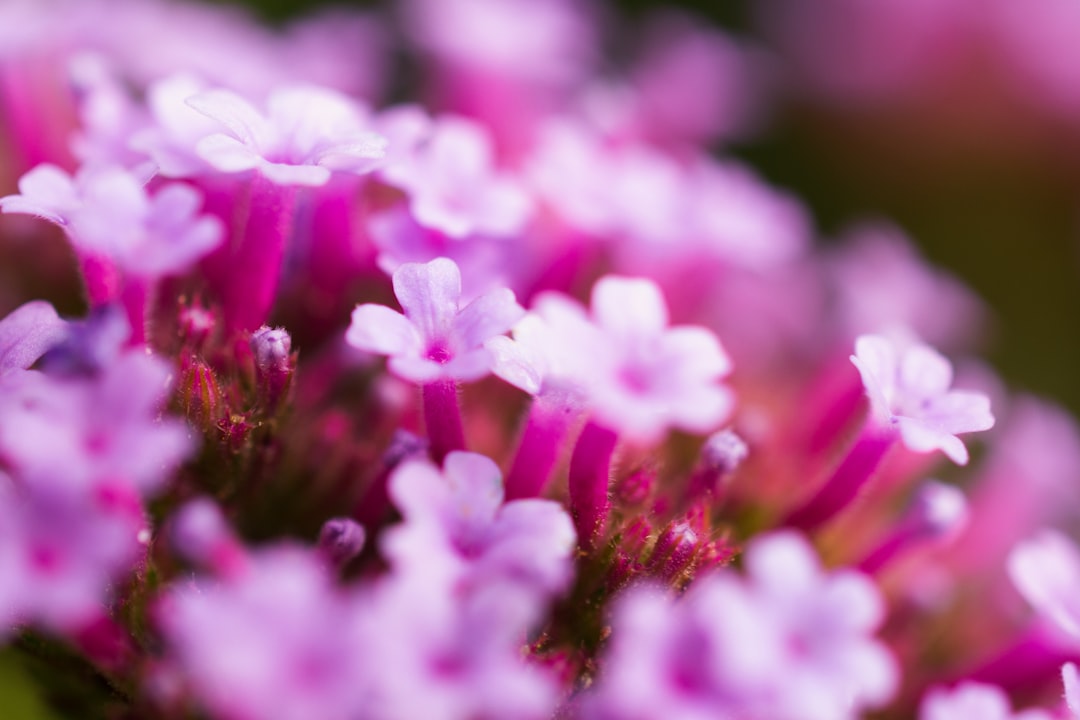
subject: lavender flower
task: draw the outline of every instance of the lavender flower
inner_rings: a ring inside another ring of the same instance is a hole
[[[928,346],[916,344],[901,350],[880,336],[862,336],[856,340],[855,354],[851,359],[861,374],[875,418],[886,426],[896,426],[907,449],[917,452],[929,452],[940,449],[957,464],[967,464],[968,450],[955,435],[990,429],[994,423],[987,396],[977,393],[949,390],[953,374],[949,361]]]
[[[461,276],[456,264],[441,257],[427,264],[405,264],[395,271],[393,278],[394,290],[404,314],[379,305],[367,304],[355,308],[346,338],[349,343],[361,350],[390,356],[389,368],[400,377],[420,383],[446,378],[464,381],[479,379],[491,371],[493,357],[483,345],[486,341],[509,330],[524,313],[508,289],[495,290],[464,305],[461,301]]]
[[[167,184],[151,196],[136,176],[118,167],[84,168],[72,178],[58,167],[46,165],[34,169],[20,180],[20,194],[0,198],[2,211],[35,215],[63,227],[74,245],[81,253],[106,258],[134,276],[153,278],[180,273],[219,245],[223,237],[223,228],[216,218],[199,215],[202,199],[196,190],[181,184]]]

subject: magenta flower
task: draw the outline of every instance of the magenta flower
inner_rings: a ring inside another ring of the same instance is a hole
[[[920,706],[919,720],[965,720],[977,718],[981,720],[1052,720],[1053,716],[1048,712],[1040,710],[1031,710],[1014,713],[1007,695],[997,686],[971,682],[965,682],[950,690],[939,688],[931,690],[923,700]]]
[[[856,339],[855,354],[851,358],[862,377],[875,419],[886,427],[896,427],[906,447],[911,451],[924,453],[940,449],[957,464],[966,465],[969,456],[966,448],[956,435],[969,432],[986,430],[994,426],[988,397],[980,393],[949,390],[953,377],[952,367],[948,360],[928,346],[915,344],[902,349],[881,336],[865,335]]]
[[[650,442],[672,427],[699,434],[706,434],[717,429],[730,414],[733,404],[733,393],[719,382],[731,369],[731,362],[714,334],[703,327],[685,326],[668,327],[667,307],[659,287],[649,280],[607,276],[595,285],[592,293],[591,316],[602,337],[601,351],[586,382],[590,406],[597,422],[638,441]]]
[[[389,367],[397,376],[419,383],[428,383],[442,379],[465,381],[480,379],[491,371],[493,355],[483,346],[486,341],[509,330],[525,314],[509,289],[495,290],[461,305],[461,276],[456,264],[444,257],[425,264],[406,263],[393,273],[393,285],[396,296],[404,311],[404,315],[382,305],[368,304],[357,306],[345,339],[354,347],[372,353],[390,356]]]
[[[2,211],[35,215],[61,226],[80,253],[108,259],[133,276],[148,278],[180,273],[219,245],[223,237],[223,226],[217,218],[198,214],[203,200],[196,190],[184,184],[167,184],[151,196],[135,175],[118,167],[82,168],[73,179],[58,167],[43,164],[25,175],[19,182],[20,194],[0,198]]]
[[[465,118],[445,117],[437,120],[413,150],[382,170],[381,175],[387,182],[408,192],[411,213],[419,224],[457,238],[473,235],[507,236],[520,232],[531,217],[532,200],[513,179],[496,171],[493,144],[484,127]]]
[[[28,368],[52,347],[63,341],[67,334],[67,323],[60,319],[52,305],[43,301],[33,301],[24,304],[0,320],[0,375],[12,370]]]
[[[503,485],[500,470],[488,457],[472,453],[452,452],[446,456],[442,472],[426,460],[405,463],[390,477],[390,496],[404,517],[404,523],[382,535],[382,549],[398,570],[427,573],[441,566],[453,575],[473,578],[466,583],[513,582],[543,596],[563,591],[572,573],[571,557],[576,539],[572,521],[559,504],[544,500],[518,500],[503,504]]]
[[[365,173],[374,169],[385,154],[386,140],[369,130],[364,112],[345,96],[324,88],[302,86],[278,89],[270,93],[264,114],[242,97],[228,90],[211,90],[188,97],[186,104],[219,123],[225,130],[200,139],[196,147],[199,155],[214,168],[226,174],[256,170],[277,185],[320,186],[328,182],[333,172]]]

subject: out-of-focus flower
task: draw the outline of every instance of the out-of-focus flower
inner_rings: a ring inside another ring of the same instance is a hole
[[[950,690],[939,688],[932,690],[924,699],[920,707],[919,720],[964,720],[976,718],[983,720],[1051,720],[1053,716],[1049,713],[1039,710],[1031,710],[1014,713],[1011,708],[1011,704],[1005,693],[996,686],[970,682],[965,682]]]
[[[1057,626],[1072,636],[1080,638],[1080,551],[1073,542],[1060,532],[1045,529],[1033,538],[1018,545],[1008,556],[1008,572],[1015,586],[1034,608]]]
[[[214,168],[226,174],[256,170],[277,185],[321,186],[329,182],[332,172],[364,173],[373,170],[385,155],[386,140],[368,129],[364,112],[345,96],[319,87],[290,87],[276,90],[268,96],[265,115],[242,96],[227,90],[210,90],[188,97],[185,102],[191,107],[219,124],[224,131],[205,136],[196,145],[197,154]]]
[[[804,539],[792,533],[758,537],[747,550],[745,580],[723,573],[696,583],[684,597],[674,602],[650,590],[637,590],[623,600],[614,617],[612,642],[594,690],[585,702],[585,717],[600,718],[727,717],[814,720],[856,718],[861,710],[881,705],[890,698],[897,684],[897,667],[886,649],[871,636],[883,618],[882,598],[864,576],[847,571],[825,574]]]
[[[496,172],[493,146],[484,126],[464,118],[444,117],[435,121],[428,133],[412,150],[383,169],[380,174],[389,183],[408,192],[410,212],[420,225],[456,238],[474,235],[509,236],[521,231],[531,216],[532,200],[510,176]]]
[[[140,181],[128,171],[117,167],[85,167],[72,178],[58,167],[43,164],[20,179],[20,194],[0,198],[0,207],[3,211],[35,215],[61,226],[81,253],[107,259],[134,276],[153,278],[182,272],[221,243],[224,227],[217,218],[198,214],[203,201],[198,191],[184,184],[166,184],[151,196]]]

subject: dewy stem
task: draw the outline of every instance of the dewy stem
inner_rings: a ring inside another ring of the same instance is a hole
[[[562,451],[562,446],[574,416],[574,409],[565,396],[542,393],[536,397],[530,409],[524,430],[506,481],[506,500],[539,497],[544,491]]]
[[[612,460],[618,437],[614,432],[589,421],[579,437],[572,455],[569,472],[569,483],[570,505],[580,545],[584,550],[591,550],[604,525],[610,505],[608,494]]]
[[[456,383],[448,378],[425,384],[422,389],[423,409],[432,457],[440,463],[450,451],[465,450],[465,441]]]
[[[850,504],[869,481],[888,451],[895,443],[896,435],[893,430],[870,419],[851,449],[831,475],[814,495],[788,514],[782,524],[809,532],[823,525]]]

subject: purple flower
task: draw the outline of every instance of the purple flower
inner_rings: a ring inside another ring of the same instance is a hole
[[[317,556],[284,546],[255,555],[246,570],[222,581],[202,580],[172,589],[158,613],[171,653],[202,705],[216,716],[231,718],[263,718],[267,720],[348,719],[364,716],[366,644],[358,629],[363,610],[354,606],[353,600],[333,587]]]
[[[997,686],[973,682],[964,682],[949,691],[938,687],[930,691],[920,705],[919,720],[966,720],[978,718],[980,720],[1052,720],[1052,714],[1041,710],[1031,710],[1014,713],[1007,695]]]
[[[88,494],[48,488],[3,487],[7,479],[0,476],[0,598],[0,636],[11,623],[39,623],[59,632],[73,632],[100,614],[116,583],[131,569],[141,550],[140,538],[146,526],[139,503],[113,494]]]
[[[524,313],[509,289],[499,289],[483,295],[461,306],[461,276],[456,264],[444,257],[425,264],[404,264],[393,273],[394,292],[405,313],[399,313],[385,306],[370,304],[358,306],[354,311],[346,339],[352,346],[365,351],[390,356],[389,369],[398,376],[419,383],[429,383],[440,379],[475,380],[489,374],[492,366],[492,354],[483,346],[486,341],[509,330]]]
[[[20,194],[0,198],[0,208],[5,212],[32,214],[60,225],[81,253],[106,258],[128,273],[141,277],[159,277],[182,272],[219,245],[223,237],[223,227],[217,218],[198,214],[203,201],[198,191],[184,184],[166,184],[151,197],[137,177],[120,167],[82,168],[73,179],[60,168],[43,164],[31,171],[19,181]]]
[[[63,341],[67,334],[67,323],[60,319],[52,305],[43,301],[34,301],[23,304],[0,321],[0,375],[12,370],[28,368],[52,347]]]
[[[117,357],[97,378],[52,378],[35,372],[20,375],[17,382],[6,384],[0,399],[0,451],[13,473],[24,482],[74,490],[78,488],[135,488],[147,494],[159,490],[171,471],[189,454],[194,443],[185,425],[177,420],[159,418],[172,374],[171,368],[138,349]]]
[[[745,557],[746,576],[743,580],[727,572],[701,579],[677,602],[654,590],[637,588],[617,604],[611,644],[603,661],[598,682],[585,703],[585,718],[601,720],[730,717],[751,720],[853,720],[862,709],[877,706],[888,700],[896,684],[896,668],[886,649],[870,636],[881,621],[884,608],[875,587],[864,576],[848,571],[824,573],[807,542],[797,535],[788,533],[761,537],[752,542]]]
[[[503,504],[502,476],[496,464],[485,456],[464,452],[450,452],[445,459],[442,472],[427,461],[411,461],[398,468],[390,479],[389,494],[404,517],[403,524],[384,533],[381,546],[397,570],[412,568],[411,572],[429,572],[442,566],[451,577],[461,576],[471,585],[504,582],[516,583],[544,596],[563,591],[571,575],[571,557],[576,541],[572,521],[559,504],[544,500],[518,500]]]
[[[928,346],[917,344],[902,348],[881,336],[863,335],[855,341],[855,354],[850,358],[859,371],[868,394],[875,419],[886,427],[896,426],[907,449],[917,452],[929,452],[940,449],[957,464],[966,464],[969,456],[966,448],[956,435],[963,433],[986,430],[994,426],[988,397],[980,393],[949,390],[953,377],[952,367],[947,359]]]
[[[495,170],[494,148],[485,127],[464,118],[446,117],[436,120],[429,133],[410,154],[383,169],[380,174],[386,181],[408,192],[411,212],[419,224],[457,238],[473,235],[507,236],[520,232],[530,218],[532,207],[531,199],[516,182]]]
[[[365,636],[372,661],[368,677],[375,698],[366,717],[376,720],[410,720],[415,717],[442,720],[472,720],[476,718],[504,718],[516,720],[546,720],[555,714],[559,693],[553,678],[525,659],[526,631],[535,619],[531,593],[516,585],[494,582],[462,598],[437,575],[415,567],[406,574],[396,574],[373,591],[370,604],[358,608],[368,629]]]
[[[322,186],[329,181],[333,172],[365,173],[374,169],[385,154],[386,139],[368,130],[364,112],[345,96],[324,88],[301,86],[284,88],[271,92],[267,100],[265,115],[241,96],[227,90],[211,90],[188,97],[186,104],[219,123],[225,130],[200,139],[196,147],[199,155],[217,170],[228,174],[256,170],[277,185]]]

